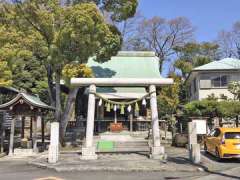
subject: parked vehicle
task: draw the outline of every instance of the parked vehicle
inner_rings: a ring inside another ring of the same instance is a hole
[[[217,128],[210,132],[210,134],[205,138],[204,143],[204,150],[216,156],[219,160],[223,158],[240,158],[240,128]]]

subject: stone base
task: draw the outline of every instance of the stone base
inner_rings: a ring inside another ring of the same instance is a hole
[[[150,151],[151,150],[150,158],[155,159],[157,159],[164,160],[166,156],[165,151],[163,146],[159,146],[155,147],[151,147]]]
[[[190,160],[194,163],[200,163],[201,159],[200,148],[200,144],[192,144],[190,150]]]
[[[96,160],[97,158],[97,156],[95,152],[95,147],[83,147],[82,150],[82,156],[81,154],[80,159],[85,160]]]
[[[48,158],[48,163],[53,163],[51,164],[57,163],[57,162],[59,158],[59,147],[54,145],[50,145],[49,147]]]
[[[33,156],[35,154],[33,150],[34,149],[29,149],[19,148],[15,148],[14,151],[14,153],[9,153],[8,156],[27,156],[25,157],[29,156]]]

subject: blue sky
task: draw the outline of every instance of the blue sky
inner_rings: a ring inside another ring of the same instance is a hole
[[[235,21],[240,20],[240,0],[139,0],[140,2],[139,7],[138,7],[144,16],[149,17],[156,16],[160,16],[168,19],[173,18],[180,16],[184,16],[190,19],[190,20],[196,29],[196,39],[200,41],[209,41],[213,40],[217,37],[217,33],[224,29],[229,30]]]

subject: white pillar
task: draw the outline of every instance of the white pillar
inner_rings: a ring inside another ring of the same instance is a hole
[[[201,155],[200,154],[200,146],[197,142],[197,131],[196,122],[189,122],[188,125],[188,144],[189,156],[190,160],[194,163],[199,163],[201,159],[200,160]]]
[[[86,140],[85,145],[82,149],[82,154],[81,159],[88,160],[97,159],[97,156],[95,152],[95,147],[93,143],[94,126],[95,112],[95,96],[96,95],[92,94],[96,92],[96,86],[94,85],[90,85],[89,90],[88,108],[87,121],[86,136]]]
[[[56,163],[58,161],[59,157],[59,124],[58,122],[54,122],[52,123],[51,124],[51,129],[50,140],[50,144],[48,154],[48,162],[51,163]]]
[[[156,86],[154,85],[150,85],[149,88],[149,92],[151,93],[150,98],[151,113],[152,119],[152,128],[153,146],[151,148],[151,158],[156,159],[162,159],[164,156],[164,148],[160,143],[160,136],[159,123],[158,116],[157,101],[156,90]]]
[[[10,135],[9,146],[9,151],[8,155],[11,156],[13,156],[14,152],[14,138],[15,124],[15,118],[17,117],[13,117],[11,123]]]

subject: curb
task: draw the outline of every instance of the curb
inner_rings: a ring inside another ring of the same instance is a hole
[[[105,171],[114,172],[118,171],[123,172],[156,172],[160,171],[169,172],[197,172],[202,171],[198,168],[194,169],[196,170],[182,169],[178,170],[177,168],[167,168],[163,167],[157,168],[125,168],[119,167],[101,166],[97,167],[97,166],[80,166],[73,165],[76,167],[66,167],[68,166],[62,167],[57,167],[57,164],[53,165],[45,164],[47,163],[35,162],[28,162],[29,165],[32,165],[36,167],[44,169],[48,169],[53,170],[57,172],[65,172],[84,171]]]

